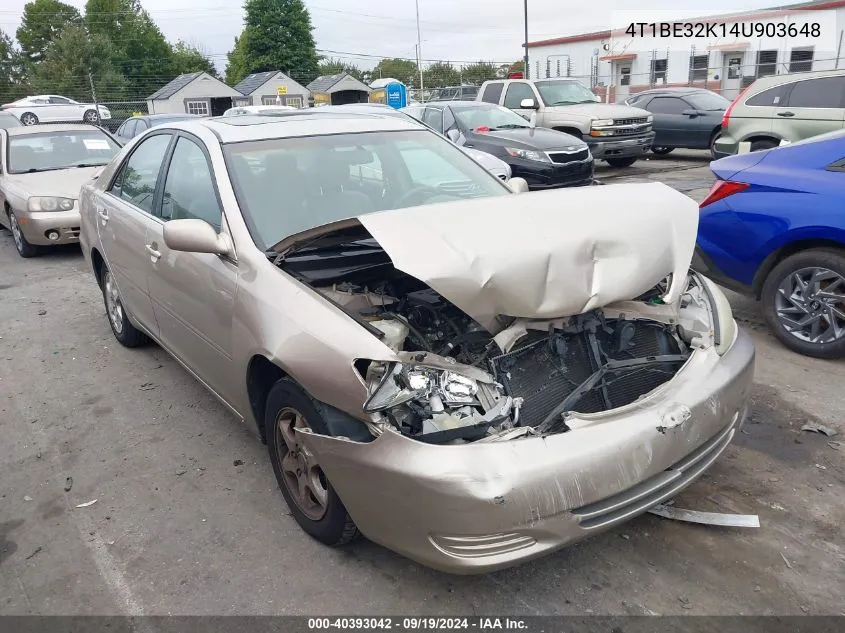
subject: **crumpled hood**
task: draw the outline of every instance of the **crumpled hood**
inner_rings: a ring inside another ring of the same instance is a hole
[[[643,109],[619,104],[589,103],[587,104],[580,104],[553,106],[546,108],[554,112],[566,112],[570,113],[574,112],[593,119],[613,118],[618,119],[648,117],[651,113]]]
[[[103,167],[97,167],[75,168],[23,174],[8,174],[7,179],[28,196],[52,196],[78,199],[82,186],[91,179],[96,172]]]
[[[694,249],[698,223],[698,206],[692,199],[659,182],[595,186],[453,202],[366,214],[357,218],[391,258],[396,268],[422,281],[481,324],[491,328],[497,315],[541,319],[576,315],[618,301],[633,299],[650,289],[671,273],[674,279],[665,299],[669,303],[681,294]]]

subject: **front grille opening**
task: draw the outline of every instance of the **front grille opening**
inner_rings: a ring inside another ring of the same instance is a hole
[[[492,372],[510,396],[523,398],[519,423],[549,433],[565,431],[565,415],[569,413],[597,413],[625,406],[670,380],[682,367],[690,354],[673,327],[653,322],[603,318],[599,315],[582,315],[568,328],[547,332],[529,332],[514,350],[491,359]]]

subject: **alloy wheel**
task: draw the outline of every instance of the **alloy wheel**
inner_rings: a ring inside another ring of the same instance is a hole
[[[780,282],[775,298],[775,309],[779,323],[789,334],[802,341],[817,344],[828,344],[842,339],[845,334],[845,278],[830,269],[818,267],[810,267],[797,270]]]
[[[84,115],[84,121],[87,123],[93,123],[97,122],[99,117],[95,111],[87,111]]]
[[[328,508],[328,486],[326,478],[316,461],[315,457],[300,443],[294,429],[306,429],[310,428],[301,412],[292,408],[282,408],[276,418],[274,438],[278,454],[283,456],[281,463],[284,483],[291,497],[305,516],[314,521],[320,521],[324,516]]]
[[[104,275],[103,283],[106,308],[110,322],[116,334],[121,334],[124,327],[124,314],[118,290],[111,273],[108,270]]]
[[[14,214],[10,214],[9,217],[10,224],[10,228],[13,238],[16,247],[19,252],[23,252],[23,236],[21,230],[19,226],[16,218]]]
[[[22,124],[28,126],[34,125],[38,123],[37,117],[33,114],[29,113],[25,113],[20,119]]]

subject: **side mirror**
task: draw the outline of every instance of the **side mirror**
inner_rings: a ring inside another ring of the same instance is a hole
[[[514,177],[509,179],[506,184],[515,194],[526,193],[530,190],[529,189],[528,184],[526,180],[520,177]]]
[[[699,116],[699,112],[697,110],[693,109],[687,109],[682,112],[682,114],[687,116],[691,118],[695,118]]]
[[[537,105],[534,99],[531,98],[521,99],[520,108],[525,109],[536,109]]]
[[[453,143],[460,144],[461,134],[459,130],[454,128],[447,130],[446,135]]]
[[[232,251],[231,244],[227,236],[217,233],[213,227],[205,221],[197,219],[179,219],[167,221],[164,225],[163,235],[165,243],[170,250],[197,253],[207,253],[219,255],[231,255]]]

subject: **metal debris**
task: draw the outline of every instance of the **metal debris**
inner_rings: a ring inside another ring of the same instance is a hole
[[[77,505],[76,508],[83,508],[91,506],[97,502],[99,500],[95,499],[93,500],[88,502],[82,503]]]
[[[804,424],[801,429],[803,431],[820,433],[832,438],[834,436],[839,432],[836,430],[831,428],[814,422],[809,422],[811,423]]]
[[[673,507],[666,504],[658,504],[647,512],[666,518],[681,521],[711,525],[731,527],[760,527],[759,515],[750,515],[719,513],[690,510]]]
[[[793,568],[792,565],[785,555],[781,552],[780,554],[787,567],[787,568],[791,569]]]

